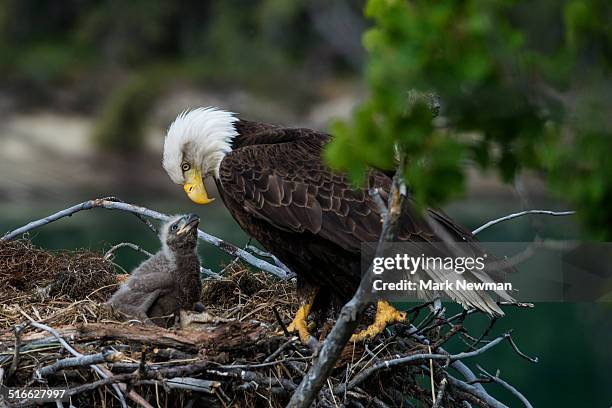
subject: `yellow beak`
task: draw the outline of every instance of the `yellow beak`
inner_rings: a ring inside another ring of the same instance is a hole
[[[185,182],[183,186],[184,190],[189,198],[194,202],[198,204],[207,204],[215,200],[210,198],[209,198],[206,190],[204,184],[202,176],[201,170],[197,168],[194,168],[184,173],[185,177]]]

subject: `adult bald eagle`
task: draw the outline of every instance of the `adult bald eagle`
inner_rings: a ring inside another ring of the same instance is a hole
[[[364,188],[355,189],[345,175],[333,172],[324,164],[321,155],[331,135],[308,129],[282,127],[238,119],[234,114],[214,108],[200,108],[180,114],[168,129],[164,147],[163,166],[174,183],[181,184],[190,199],[200,205],[211,202],[202,179],[212,175],[224,204],[241,228],[292,269],[298,275],[298,292],[304,301],[290,327],[298,331],[303,342],[309,339],[306,321],[315,299],[328,299],[332,296],[344,302],[352,296],[360,281],[360,254],[362,242],[376,242],[381,231],[381,216],[374,200],[367,192],[369,188],[378,188],[385,200],[391,186],[391,177],[372,168]],[[398,241],[437,242],[441,239],[408,200],[401,219]],[[448,294],[465,307],[473,307],[493,315],[503,315],[502,311],[486,292],[453,291]],[[428,216],[454,240],[471,242],[476,252],[482,254],[472,234],[439,211],[429,208]],[[379,302],[374,326],[354,336],[353,341],[374,336],[389,323],[404,319],[404,315],[385,302]],[[463,277],[476,282],[488,280],[486,276],[467,275]],[[504,292],[500,292],[507,299],[512,299]]]

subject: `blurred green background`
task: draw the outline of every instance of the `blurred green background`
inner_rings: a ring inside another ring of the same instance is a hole
[[[450,49],[457,33],[438,28],[448,19],[459,24],[481,15],[470,8],[453,14],[458,2],[439,2],[449,10],[440,10],[418,1],[410,16],[423,23],[412,32],[398,32],[380,9],[371,20],[363,16],[364,1],[298,1],[284,0],[203,2],[199,1],[99,1],[77,0],[60,2],[4,0],[0,6],[0,233],[86,199],[110,195],[166,213],[195,212],[201,215],[203,230],[243,247],[248,239],[218,201],[204,208],[191,203],[161,169],[161,149],[164,131],[176,114],[187,108],[212,105],[236,112],[243,118],[325,130],[334,122],[334,131],[341,134],[364,126],[352,114],[355,108],[380,108],[380,95],[391,98],[388,88],[399,87],[394,78],[412,78],[418,70],[402,72],[420,61],[419,69],[432,73],[423,83],[405,86],[425,86],[461,71],[463,64],[445,65],[413,53],[423,45],[447,40]],[[521,138],[513,139],[511,114],[502,122],[497,116],[509,110],[499,96],[485,101],[491,113],[482,127],[507,129],[486,139],[487,155],[500,160],[461,159],[462,187],[448,197],[431,192],[459,222],[472,230],[488,220],[526,208],[562,209],[579,208],[588,214],[579,219],[562,218],[523,218],[486,230],[480,238],[486,241],[529,241],[535,238],[574,239],[586,236],[594,223],[609,231],[609,188],[612,178],[602,163],[609,152],[609,81],[597,82],[583,69],[576,75],[576,60],[588,67],[610,68],[610,20],[600,2],[542,1],[519,5],[507,20],[525,30],[528,44],[538,51],[524,56],[548,75],[579,98],[604,93],[593,105],[608,121],[591,121],[589,140],[577,144],[569,138],[553,156],[557,163],[567,163],[566,172],[529,165],[535,148]],[[500,369],[502,377],[523,392],[535,407],[609,407],[612,403],[612,352],[612,307],[607,303],[577,304],[538,304],[534,310],[512,310],[496,325],[495,334],[511,328],[523,352],[540,357],[538,365],[519,359],[505,344],[477,360],[490,372]],[[107,248],[119,242],[134,242],[153,252],[159,246],[156,238],[135,216],[95,209],[52,224],[30,234],[36,244],[48,248]],[[363,31],[377,24],[390,30],[389,48],[365,50],[361,42]],[[468,117],[483,106],[479,99],[472,106],[452,92],[443,93],[450,106],[459,104],[466,109],[442,112],[443,118]],[[215,248],[201,244],[200,251],[205,265],[216,270],[231,260]],[[558,52],[569,28],[576,44],[586,44],[586,51],[573,56]],[[479,35],[460,42],[462,53],[478,56],[486,43]],[[116,263],[129,271],[143,258],[125,248],[118,253]],[[492,43],[493,54],[482,51],[485,61],[516,50]],[[518,404],[507,392],[491,384],[490,391],[512,407]],[[378,57],[392,55],[394,38],[406,58],[390,62]],[[549,185],[569,179],[573,187],[567,197]],[[474,333],[484,329],[488,321],[474,321]],[[588,200],[577,186],[582,179],[588,187]],[[474,9],[488,11],[480,2],[464,2]],[[561,162],[571,152],[583,160]],[[474,144],[475,155],[482,158],[482,145]],[[502,27],[486,27],[504,38]],[[453,82],[448,78],[441,90],[453,89]],[[452,174],[457,169],[442,166],[443,174]],[[423,180],[416,180],[428,192],[432,187]],[[417,148],[414,154],[427,155],[432,151]],[[444,180],[424,178],[443,187]],[[473,62],[472,69],[466,75],[476,81]],[[450,350],[462,350],[461,344],[451,344]],[[400,67],[386,76],[385,69]],[[505,15],[496,8],[495,19]],[[532,132],[534,121],[525,121]],[[474,131],[464,123],[461,130]],[[511,148],[516,141],[522,149]],[[602,27],[597,18],[607,21]]]

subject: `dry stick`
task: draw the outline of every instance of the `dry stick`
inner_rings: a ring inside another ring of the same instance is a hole
[[[385,360],[372,366],[355,376],[349,383],[347,387],[351,389],[359,385],[377,371],[383,369],[387,369],[395,366],[404,365],[414,362],[424,360],[444,360],[450,363],[455,361],[473,357],[484,353],[509,337],[509,333],[505,333],[479,349],[469,352],[464,352],[453,355],[424,353],[411,355],[399,358],[389,360]]]
[[[372,282],[375,276],[372,272],[371,264],[357,290],[350,301],[343,306],[336,323],[324,341],[315,362],[294,393],[287,407],[292,408],[305,408],[311,405],[319,393],[342,351],[358,324],[357,317],[369,305]],[[389,199],[388,210],[384,220],[376,255],[381,256],[383,244],[388,241],[393,241],[397,234],[397,225],[401,212],[402,204],[406,195],[406,187],[400,170],[394,176]],[[405,155],[401,151],[398,169],[404,169]]]
[[[511,336],[508,336],[508,340],[515,352],[521,357],[533,363],[538,363],[539,360],[538,357],[531,357],[522,352],[518,347]]]
[[[458,372],[468,381],[473,381],[478,379],[471,369],[460,360],[455,360],[457,361],[451,362],[450,367],[454,369]],[[422,343],[427,345],[431,344],[430,340],[424,336],[416,334],[416,327],[413,325],[411,325],[411,336],[415,337],[418,341]],[[486,392],[483,386],[479,383],[474,383],[475,387],[479,388],[482,392]],[[447,352],[441,347],[439,347],[439,350],[445,353]]]
[[[280,346],[271,354],[263,361],[263,363],[267,363],[272,361],[278,356],[286,349],[292,346],[298,340],[297,336],[292,336],[292,337]]]
[[[558,212],[546,210],[526,210],[519,212],[515,213],[493,220],[486,223],[473,231],[472,232],[473,235],[476,235],[482,231],[494,225],[499,223],[526,215],[533,214],[547,215],[554,216],[566,216],[575,214],[575,211],[566,211]]]
[[[146,218],[142,215],[141,214],[133,213],[136,217],[142,221],[154,234],[158,235],[159,233],[158,231],[152,223]],[[113,196],[108,196],[110,197],[104,197],[103,199],[108,201],[125,203],[124,202],[124,201],[118,198]]]
[[[432,394],[432,401],[435,405],[436,399],[435,389],[434,374],[433,363],[433,359],[429,359],[430,373],[431,390]],[[431,346],[428,346],[429,355],[430,354],[432,354],[431,350]]]
[[[101,208],[124,211],[158,220],[164,221],[168,219],[168,215],[143,207],[121,202],[112,201],[104,199],[95,199],[80,203],[38,220],[30,222],[26,225],[12,231],[6,233],[0,240],[11,240],[27,232],[78,212],[95,208]],[[287,279],[292,276],[291,272],[269,263],[234,245],[202,231],[198,229],[198,238],[205,242],[217,247],[228,254],[239,257],[248,263],[257,268],[270,273],[282,279]]]
[[[444,394],[448,381],[446,378],[443,378],[440,384],[439,390],[433,404],[432,408],[440,408]]]
[[[149,257],[153,256],[153,254],[147,251],[141,247],[135,244],[128,242],[124,242],[113,246],[105,253],[104,258],[104,259],[108,260],[114,253],[117,249],[124,247],[128,247],[136,251],[140,252]]]
[[[110,248],[105,254],[103,258],[106,260],[110,260],[110,259],[114,254],[117,250],[123,247],[127,247],[134,250],[139,252],[149,257],[154,256],[152,254],[141,247],[135,244],[128,242],[124,242],[116,245]],[[200,274],[206,277],[211,277],[215,279],[219,279],[220,275],[207,268],[200,266]]]
[[[76,357],[81,357],[84,355],[75,349],[62,338],[56,330],[46,325],[39,323],[35,321],[31,320],[30,325],[37,328],[48,332],[54,336],[66,350],[72,354]],[[123,393],[117,384],[112,384],[123,407],[127,407],[127,404],[123,395]],[[106,373],[105,373],[103,369],[97,365],[93,364],[94,365],[89,366],[95,371],[102,377],[106,378],[110,376]]]
[[[112,362],[116,361],[122,357],[122,353],[116,352],[110,349],[109,349],[99,353],[88,355],[83,355],[79,357],[75,357],[59,360],[52,364],[41,368],[35,371],[35,375],[37,375],[41,378],[51,375],[61,370],[69,368],[89,366],[106,362]]]
[[[14,330],[15,332],[15,348],[12,362],[9,368],[7,375],[7,379],[11,379],[17,370],[19,363],[20,357],[21,339],[21,335],[23,331],[29,324],[29,322],[23,324],[17,325]]]
[[[508,390],[514,395],[524,404],[526,408],[533,408],[529,401],[514,387],[500,378],[498,374],[494,376],[489,373],[485,370],[479,365],[477,365],[478,368],[485,377],[498,384],[502,386]]]
[[[60,343],[67,350],[72,354],[78,357],[83,356],[83,354],[79,352],[64,340],[55,329],[40,323],[31,320],[30,323],[32,326],[51,333]],[[138,404],[146,408],[153,408],[145,399],[133,390],[128,390],[127,394],[129,398]],[[123,394],[127,389],[126,384],[113,384],[113,388],[116,392],[123,407],[128,407]],[[113,375],[109,370],[102,366],[96,365],[89,366],[102,377],[106,378]]]
[[[479,388],[474,385],[471,385],[463,381],[459,380],[449,374],[447,377],[450,385],[454,388],[464,392],[481,400],[493,408],[509,408],[506,405],[498,401],[485,392],[483,389]]]
[[[255,245],[248,244],[245,248],[245,249],[250,251],[259,256],[269,258],[273,260],[276,266],[288,271],[290,270],[286,265],[275,256],[272,254],[268,252],[262,250],[254,246]]]

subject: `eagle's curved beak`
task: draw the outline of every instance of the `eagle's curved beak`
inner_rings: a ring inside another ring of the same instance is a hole
[[[189,198],[194,202],[198,204],[207,204],[215,200],[213,198],[209,198],[207,192],[205,188],[201,170],[198,168],[194,168],[189,170],[184,173],[185,178],[185,182],[183,185],[184,190]]]

